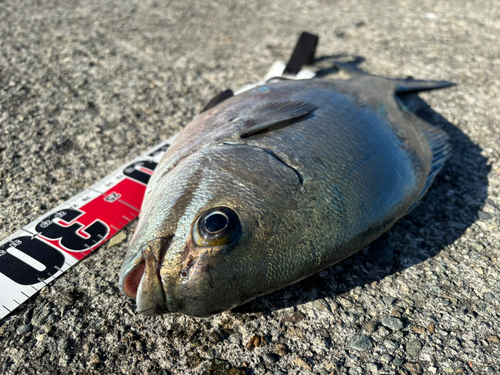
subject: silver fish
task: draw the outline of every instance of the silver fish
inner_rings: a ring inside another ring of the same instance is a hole
[[[428,90],[451,86],[445,81],[393,80],[366,74],[358,74],[347,80],[315,79],[298,81],[273,80],[236,96],[226,94],[213,101],[185,129],[172,144],[157,167],[148,186],[137,228],[121,270],[120,289],[126,295],[136,299],[138,311],[149,316],[174,311],[195,316],[205,316],[229,309],[303,279],[348,257],[374,240],[415,207],[424,195],[449,154],[448,135],[408,111],[397,99],[397,93]]]

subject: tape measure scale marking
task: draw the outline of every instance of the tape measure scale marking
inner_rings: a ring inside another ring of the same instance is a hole
[[[176,136],[174,136],[118,169],[97,183],[27,225],[0,243],[0,319],[5,317],[45,286],[60,276],[79,261],[103,244],[138,216],[147,185],[155,167]]]

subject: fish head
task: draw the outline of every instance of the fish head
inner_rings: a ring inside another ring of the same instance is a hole
[[[154,187],[146,193],[138,225],[121,270],[120,287],[122,293],[137,300],[137,311],[147,315],[156,315],[168,312],[180,312],[195,316],[207,316],[242,304],[256,297],[286,285],[287,272],[279,272],[280,256],[287,256],[280,248],[292,249],[291,245],[281,240],[300,242],[300,236],[295,229],[300,220],[290,217],[299,204],[300,182],[295,173],[264,149],[243,144],[219,144],[195,153],[184,159],[167,173],[153,175]]]

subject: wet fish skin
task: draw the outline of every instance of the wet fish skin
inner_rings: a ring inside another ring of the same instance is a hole
[[[126,295],[137,298],[139,311],[148,314],[179,312],[196,316],[205,316],[226,310],[305,278],[353,254],[381,235],[417,204],[447,156],[447,136],[404,109],[397,103],[395,91],[411,87],[411,83],[362,74],[349,80],[320,79],[272,82],[228,99],[196,117],[174,141],[159,164],[148,186],[137,228],[121,270],[120,288]],[[215,207],[228,207],[237,214],[242,232],[232,243],[220,246],[199,246],[194,239],[200,215]],[[266,122],[276,124],[246,136],[249,128]],[[288,121],[277,121],[295,110]]]

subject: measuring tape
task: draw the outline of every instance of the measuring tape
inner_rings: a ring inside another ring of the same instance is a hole
[[[60,276],[77,263],[112,237],[139,215],[140,210],[148,182],[156,166],[176,136],[173,136],[127,164],[116,170],[99,182],[24,227],[4,240],[0,241],[0,319],[4,318],[41,289]],[[303,33],[287,66],[279,61],[274,64],[261,82],[246,86],[235,92],[235,95],[265,83],[270,78],[284,75],[289,79],[309,79],[314,77],[315,73],[309,70],[300,70],[301,66],[312,59],[317,42],[317,37],[311,34]]]
[[[139,215],[147,184],[155,168],[168,147],[176,137],[174,136],[110,174],[102,180],[24,227],[0,243],[0,319],[5,317],[45,286],[107,241]]]

